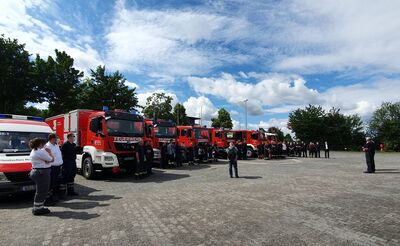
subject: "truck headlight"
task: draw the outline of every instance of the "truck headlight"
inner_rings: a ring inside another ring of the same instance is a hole
[[[111,156],[105,156],[104,159],[106,162],[113,162],[114,160],[115,159]]]

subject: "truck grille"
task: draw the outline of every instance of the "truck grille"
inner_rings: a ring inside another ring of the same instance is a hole
[[[116,150],[119,151],[126,151],[133,150],[132,148],[134,144],[132,143],[114,143],[115,145]]]

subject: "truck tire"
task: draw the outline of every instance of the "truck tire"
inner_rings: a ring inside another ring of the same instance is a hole
[[[95,172],[91,157],[87,156],[89,157],[85,157],[82,164],[82,174],[86,179],[90,180],[95,178]]]
[[[247,151],[246,156],[247,154],[247,158],[251,158],[254,157],[254,151],[251,147],[247,147]]]

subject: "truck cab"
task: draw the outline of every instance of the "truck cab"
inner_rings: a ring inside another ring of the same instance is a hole
[[[65,141],[67,133],[72,133],[76,135],[75,142],[77,145],[78,153],[76,161],[78,169],[82,171],[83,176],[88,179],[93,179],[97,172],[106,171],[119,172],[121,168],[129,172],[133,172],[135,167],[134,149],[144,136],[144,122],[143,117],[139,115],[121,111],[107,111],[85,110],[80,109],[46,119],[46,122],[50,125],[60,138],[61,142]]]
[[[177,132],[175,123],[172,122],[159,119],[154,121],[146,118],[145,122],[145,126],[146,140],[150,140],[152,143],[153,148],[154,152],[154,158],[159,160],[160,158],[161,160],[161,149],[162,145],[167,144],[172,140],[174,143],[176,138]]]
[[[30,154],[31,150],[28,142],[34,138],[40,138],[47,139],[49,134],[52,133],[51,128],[39,117],[15,115],[4,114],[0,114],[0,195],[11,194],[17,192],[30,191],[35,189],[34,183],[30,179],[28,175],[32,167],[30,160]]]

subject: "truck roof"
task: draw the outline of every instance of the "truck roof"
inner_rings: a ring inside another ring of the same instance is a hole
[[[5,119],[0,119],[0,131],[5,131],[26,132],[34,132],[47,133],[51,133],[53,132],[49,126],[49,125],[44,122],[40,122],[31,120],[25,120]]]

